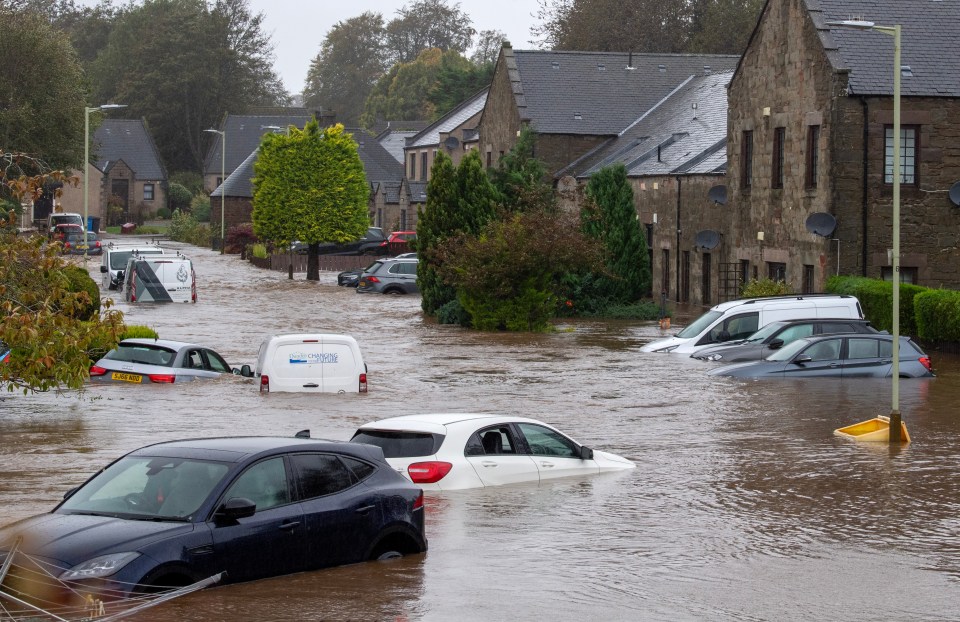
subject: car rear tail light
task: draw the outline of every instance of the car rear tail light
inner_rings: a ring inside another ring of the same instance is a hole
[[[408,473],[413,483],[424,484],[429,484],[438,482],[450,471],[453,465],[449,462],[431,461],[414,463],[408,466]]]
[[[149,374],[148,377],[152,383],[175,383],[176,376],[172,374]]]
[[[932,372],[932,365],[931,360],[928,356],[923,356],[918,359],[919,361],[927,370]]]
[[[359,393],[367,393],[367,373],[361,373],[359,377]]]
[[[414,502],[412,509],[415,511],[424,508],[424,494],[422,490],[421,491],[417,498]]]
[[[89,372],[89,376],[101,376],[107,374],[107,369],[95,365],[90,367]]]
[[[260,383],[260,392],[269,392],[269,377],[266,375],[262,375]]]
[[[378,283],[380,282],[378,278],[374,276],[368,276],[364,279],[369,283]]]

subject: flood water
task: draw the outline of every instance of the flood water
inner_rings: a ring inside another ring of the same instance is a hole
[[[65,492],[117,456],[151,442],[189,437],[246,434],[289,435],[308,427],[314,437],[348,439],[359,424],[393,415],[440,411],[514,413],[552,423],[586,445],[630,457],[639,468],[620,474],[427,495],[428,554],[387,562],[369,563],[205,590],[152,609],[135,619],[163,622],[213,620],[645,620],[957,620],[960,602],[960,358],[931,353],[938,378],[901,381],[901,409],[914,442],[904,447],[850,442],[832,435],[835,428],[890,412],[890,381],[820,379],[808,382],[758,382],[709,377],[703,372],[712,365],[681,356],[640,353],[640,346],[662,334],[653,322],[569,321],[553,334],[482,334],[423,321],[417,297],[362,295],[336,285],[335,274],[323,273],[319,284],[256,269],[235,257],[187,247],[196,267],[200,300],[196,305],[124,305],[128,323],[151,325],[165,338],[200,342],[220,352],[233,365],[253,363],[262,338],[284,332],[346,332],[357,337],[369,367],[368,395],[260,395],[252,381],[237,377],[174,386],[92,386],[82,395],[0,396],[0,524],[51,509]],[[90,271],[99,283],[98,260],[91,261]]]

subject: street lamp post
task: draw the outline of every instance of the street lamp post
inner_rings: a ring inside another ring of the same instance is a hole
[[[889,423],[889,440],[892,444],[901,442],[901,428],[902,420],[899,404],[899,345],[900,329],[899,325],[900,307],[900,187],[901,181],[900,158],[901,134],[900,124],[901,58],[901,25],[881,26],[868,21],[847,20],[826,23],[830,25],[862,30],[873,30],[892,36],[894,41],[893,123],[892,194],[892,328],[892,406]]]
[[[225,183],[226,179],[225,174],[225,167],[226,135],[225,131],[210,128],[203,131],[217,134],[221,136],[221,182],[220,186],[221,196],[221,229],[220,246],[221,254],[224,254],[225,238]]]
[[[84,181],[83,190],[84,220],[83,224],[84,236],[84,243],[85,247],[89,246],[86,239],[87,235],[88,222],[89,186],[89,121],[91,112],[123,108],[127,105],[115,104],[105,104],[100,106],[90,107],[85,106],[84,131],[84,144],[83,177]],[[87,257],[87,248],[84,248],[84,260],[86,263]]]

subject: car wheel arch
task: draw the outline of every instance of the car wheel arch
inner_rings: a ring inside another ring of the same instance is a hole
[[[365,559],[370,560],[378,560],[387,553],[394,552],[404,555],[416,554],[426,551],[426,541],[407,525],[398,524],[382,530],[368,548]]]
[[[171,563],[156,567],[146,574],[136,585],[136,591],[142,593],[156,593],[167,589],[184,587],[199,581],[206,577],[199,577],[194,570],[181,563]]]

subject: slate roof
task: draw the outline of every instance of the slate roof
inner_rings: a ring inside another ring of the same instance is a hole
[[[513,50],[503,49],[521,120],[529,122],[538,133],[586,135],[616,135],[691,76],[733,70],[740,57],[733,55],[656,54],[528,50]]]
[[[484,109],[489,88],[485,88],[464,101],[413,137],[407,140],[406,147],[425,147],[439,145],[441,133],[448,133]]]
[[[557,177],[572,174],[580,178],[589,177],[603,167],[618,163],[625,164],[629,176],[721,173],[726,170],[727,102],[727,87],[732,76],[732,70],[727,72],[690,77],[666,97],[626,128],[620,134],[557,173]]]
[[[416,182],[410,181],[408,184],[408,191],[410,203],[414,204],[419,203],[425,203],[426,199],[427,182],[420,181]]]
[[[836,69],[849,68],[849,88],[852,95],[893,95],[893,36],[875,31],[863,31],[829,25],[825,22],[854,19],[868,21],[883,26],[901,25],[901,66],[909,66],[911,75],[901,74],[901,96],[960,97],[960,55],[955,50],[960,37],[960,4],[955,0],[805,0],[831,62]]]
[[[100,171],[106,171],[116,161],[123,160],[135,173],[138,180],[164,181],[168,178],[156,146],[143,120],[104,118],[102,125],[94,132],[93,145],[97,158],[95,165]]]
[[[379,143],[376,138],[359,129],[347,129],[358,143],[360,157],[363,164],[367,182],[372,187],[379,183],[399,182],[403,176],[403,166],[392,157]],[[254,166],[258,153],[258,145],[227,177],[226,182],[211,193],[211,197],[220,197],[221,189],[225,187],[226,196],[252,198],[253,190],[251,181],[254,174]],[[228,138],[228,153],[230,151]]]
[[[277,130],[263,129],[272,126],[285,128],[289,125],[293,125],[301,129],[313,118],[313,114],[308,114],[302,109],[296,108],[285,114],[227,115],[222,126],[216,129],[225,131],[227,148],[225,163],[221,161],[222,135],[212,134],[214,141],[207,153],[204,164],[204,175],[219,174],[223,164],[228,174],[239,166],[259,146],[261,137],[265,134]]]
[[[386,130],[377,135],[377,139],[384,148],[399,162],[404,163],[404,149],[407,139],[411,138],[419,132],[412,130]]]

